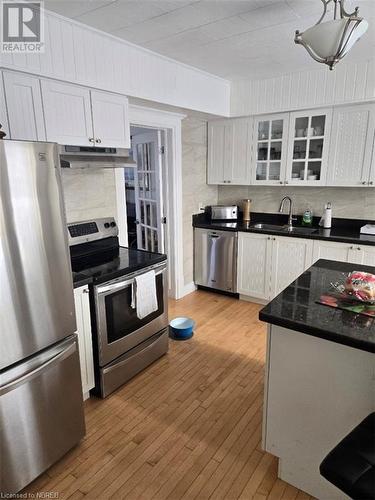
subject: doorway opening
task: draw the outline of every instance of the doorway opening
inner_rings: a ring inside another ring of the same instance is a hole
[[[131,126],[130,130],[131,140],[131,154],[136,165],[124,168],[127,220],[128,246],[136,249],[161,253],[166,253],[166,225],[167,221],[165,203],[165,159],[164,155],[165,149],[165,131],[161,129],[149,128],[137,126]]]

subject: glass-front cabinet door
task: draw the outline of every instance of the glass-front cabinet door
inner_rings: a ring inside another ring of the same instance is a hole
[[[254,123],[254,140],[255,162],[255,168],[253,168],[253,176],[252,180],[253,184],[284,184],[286,165],[287,150],[288,126],[288,114],[280,114],[278,115],[270,115],[257,118]]]
[[[321,109],[313,112],[298,112],[290,114],[289,136],[288,159],[288,166],[285,184],[307,185],[314,185],[325,184],[327,169],[327,160],[331,122],[332,109]]]

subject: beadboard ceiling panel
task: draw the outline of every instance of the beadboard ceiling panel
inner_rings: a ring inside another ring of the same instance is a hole
[[[40,54],[0,53],[0,67],[17,70],[109,91],[124,94],[129,96],[216,115],[229,116],[230,82],[223,79],[149,51],[56,14],[45,11],[45,52]],[[161,1],[161,4],[174,3]]]
[[[229,80],[269,78],[292,72],[313,70],[317,63],[312,60],[303,48],[294,44],[293,38],[295,29],[303,30],[312,25],[318,20],[322,11],[322,4],[320,0],[176,0],[172,1],[156,0],[45,0],[46,8],[179,61],[196,67]],[[369,31],[347,56],[348,61],[357,62],[368,58],[370,53],[375,51],[375,0],[346,0],[347,11],[358,5],[360,9],[360,14],[368,19],[370,23]]]
[[[251,114],[259,114],[319,107],[375,100],[375,62],[373,58],[367,61],[358,62],[347,64],[339,64],[333,72],[324,67],[318,67],[311,71],[301,71],[271,78],[255,80],[240,80],[231,83],[231,116],[243,116]]]

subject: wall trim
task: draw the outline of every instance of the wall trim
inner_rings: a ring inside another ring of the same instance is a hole
[[[183,114],[166,111],[135,105],[129,105],[129,119],[130,125],[162,129],[166,132],[167,152],[166,160],[168,196],[167,215],[169,222],[167,242],[169,267],[171,272],[170,279],[170,295],[176,299],[181,298],[184,294],[183,259],[183,246],[182,229],[183,225],[182,194],[182,150],[181,121],[187,116]],[[122,212],[118,214],[120,227],[127,232],[126,213],[122,208]],[[125,192],[122,176],[116,176],[116,191],[123,189],[124,194],[123,199],[125,199]]]
[[[181,297],[179,298],[181,298],[191,293],[192,293],[197,290],[197,287],[194,282],[190,282],[190,283],[184,285],[183,289],[183,293]]]

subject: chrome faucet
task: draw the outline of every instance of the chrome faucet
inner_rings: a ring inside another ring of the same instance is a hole
[[[289,229],[293,227],[293,220],[297,220],[293,217],[292,211],[293,205],[292,199],[288,196],[285,196],[281,201],[279,209],[279,212],[282,213],[284,208],[284,204],[287,199],[289,202],[289,208],[288,225],[288,229]]]

